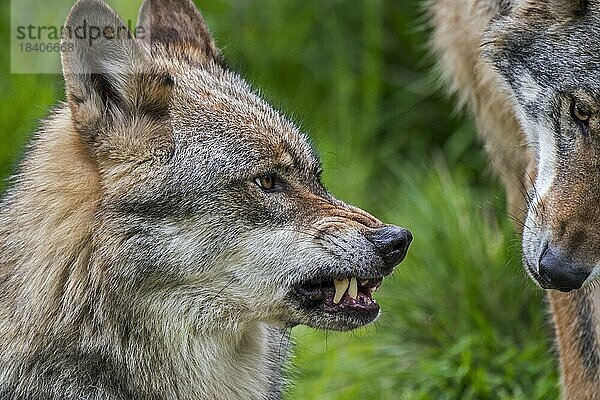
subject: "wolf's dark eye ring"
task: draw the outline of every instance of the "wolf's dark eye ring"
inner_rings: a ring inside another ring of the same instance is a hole
[[[570,107],[571,116],[575,122],[581,123],[587,127],[591,116],[591,112],[585,109],[577,100],[573,99]]]
[[[255,178],[255,183],[262,189],[268,191],[273,190],[275,185],[275,176],[271,174],[268,174]]]

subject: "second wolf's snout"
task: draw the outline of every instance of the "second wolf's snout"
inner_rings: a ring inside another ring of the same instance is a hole
[[[377,250],[384,264],[382,272],[385,275],[389,274],[397,264],[403,261],[407,254],[408,250],[413,238],[412,233],[407,229],[392,225],[388,225],[369,232],[365,235]]]

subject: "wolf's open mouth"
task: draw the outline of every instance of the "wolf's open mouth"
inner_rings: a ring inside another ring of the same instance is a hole
[[[371,294],[377,291],[381,284],[383,277],[369,278],[346,277],[346,278],[327,279],[311,281],[303,284],[297,288],[297,293],[302,296],[302,303],[305,308],[324,312],[328,314],[342,315],[360,321],[364,324],[371,322],[378,316],[379,310],[379,306]]]

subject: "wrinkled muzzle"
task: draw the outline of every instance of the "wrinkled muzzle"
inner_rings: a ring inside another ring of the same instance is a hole
[[[384,278],[392,273],[396,265],[404,260],[413,238],[410,231],[399,226],[385,224],[361,210],[338,202],[335,208],[328,208],[328,215],[322,217],[314,224],[315,233],[313,237],[319,249],[319,259],[313,262],[309,271],[296,280],[287,298],[294,312],[288,316],[289,324],[303,324],[322,329],[348,330],[370,323],[378,317],[380,308],[373,295],[380,287]]]

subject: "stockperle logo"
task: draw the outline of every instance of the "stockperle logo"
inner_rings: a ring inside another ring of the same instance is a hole
[[[123,18],[124,24],[110,24],[94,22],[93,17],[82,22],[77,26],[64,25],[75,0],[54,0],[50,2],[39,0],[11,0],[11,73],[58,74],[62,72],[60,59],[61,53],[73,51],[75,40],[90,46],[104,44],[108,41],[117,40],[121,41],[134,39],[147,40],[149,35],[144,28],[136,26],[137,9],[140,5],[133,1],[107,1]]]

